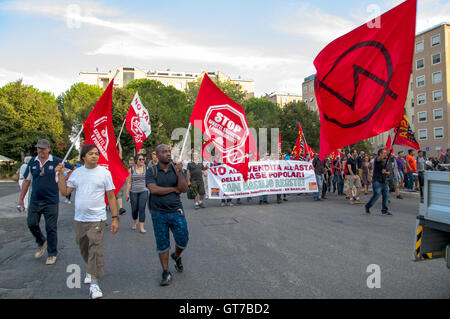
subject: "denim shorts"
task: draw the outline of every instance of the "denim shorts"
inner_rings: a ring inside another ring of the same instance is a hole
[[[151,213],[155,238],[156,239],[157,249],[158,253],[164,253],[170,249],[170,241],[169,230],[171,230],[176,244],[179,248],[186,249],[189,238],[188,230],[187,225],[186,218],[177,211],[170,213],[163,213],[156,211],[152,210]]]

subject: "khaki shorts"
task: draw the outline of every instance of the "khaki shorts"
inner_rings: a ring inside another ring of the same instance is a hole
[[[96,222],[82,222],[74,221],[73,225],[74,227],[76,237],[76,241],[79,247],[81,255],[87,266],[86,272],[97,277],[103,276],[104,274],[103,240],[105,225],[106,221]]]
[[[362,187],[361,183],[361,179],[360,179],[359,175],[355,175],[356,177],[356,178],[350,175],[348,175],[349,186],[351,190],[352,189],[354,185],[356,188],[360,188]]]
[[[205,195],[205,190],[203,180],[191,180],[191,186],[194,193],[194,196],[201,195],[201,196]]]

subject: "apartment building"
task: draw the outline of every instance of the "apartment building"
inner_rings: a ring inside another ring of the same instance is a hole
[[[450,77],[449,73],[450,53],[450,23],[443,23],[439,25],[424,31],[416,35],[416,38],[413,69],[414,91],[415,107],[414,105],[415,121],[415,131],[416,137],[421,146],[421,148],[427,152],[427,156],[435,156],[439,157],[441,148],[445,150],[450,147],[450,138],[449,129],[450,115],[449,111],[450,99],[449,95]]]
[[[304,82],[302,84],[302,93],[303,101],[307,104],[308,108],[312,110],[313,111],[317,111],[318,113],[318,106],[315,97],[314,90],[314,86],[315,74],[314,74],[304,78]]]
[[[271,92],[273,93],[267,94],[264,97],[268,99],[279,106],[280,108],[284,108],[285,105],[292,102],[301,102],[302,100],[302,96],[288,93],[284,92]]]
[[[240,85],[246,93],[246,98],[254,97],[254,81],[252,80],[242,79],[240,76],[236,78],[231,77],[220,71],[215,72],[202,72],[198,73],[173,71],[169,69],[165,71],[160,71],[144,70],[137,67],[129,67],[119,66],[107,72],[79,72],[79,82],[93,85],[97,85],[104,88],[108,85],[109,81],[113,78],[117,71],[120,72],[116,75],[114,86],[117,87],[124,87],[130,82],[136,79],[149,79],[159,81],[167,86],[172,86],[181,91],[184,91],[188,86],[190,82],[194,82],[199,78],[203,77],[203,74],[207,73],[212,80],[219,79],[219,81],[229,81],[237,85]]]

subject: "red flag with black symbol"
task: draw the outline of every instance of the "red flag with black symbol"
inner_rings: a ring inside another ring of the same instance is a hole
[[[103,166],[109,170],[111,174],[115,188],[114,193],[117,194],[124,184],[128,176],[128,170],[124,167],[116,146],[116,142],[112,119],[112,93],[114,80],[112,80],[90,113],[84,125],[83,132],[85,136],[85,144],[95,144],[99,151],[99,158],[98,165]]]
[[[240,105],[235,102],[220,90],[205,73],[190,119],[191,124],[202,132],[213,144],[216,150],[222,158],[224,164],[234,168],[242,174],[245,182],[248,178],[248,162],[253,158],[258,159],[257,147],[252,134],[248,126],[244,110]]]
[[[136,152],[138,153],[147,137],[150,135],[151,131],[150,117],[148,112],[140,100],[138,93],[137,91],[132,101],[128,112],[125,119],[126,123],[126,128],[132,137],[135,142],[136,148]]]
[[[443,150],[443,148],[441,148],[440,154],[439,161],[443,159],[442,158],[446,155],[445,154]]]
[[[399,125],[404,111],[404,106],[410,80],[415,39],[416,9],[416,0],[408,0],[375,19],[375,24],[369,23],[361,26],[328,44],[315,59],[314,64],[317,70],[315,81],[315,95],[319,106],[321,127],[320,138],[320,158],[326,156],[336,149],[378,135]]]
[[[416,139],[414,135],[414,133],[411,129],[407,118],[406,115],[404,115],[399,127],[394,130],[397,135],[394,142],[395,145],[402,145],[411,147],[414,149],[419,150],[420,146]]]

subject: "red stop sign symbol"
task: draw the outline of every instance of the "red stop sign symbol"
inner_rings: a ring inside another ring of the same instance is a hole
[[[217,105],[209,107],[204,120],[205,132],[207,136],[211,139],[218,150],[224,153],[229,153],[245,146],[245,142],[250,133],[246,123],[244,114],[239,112],[229,105]]]

